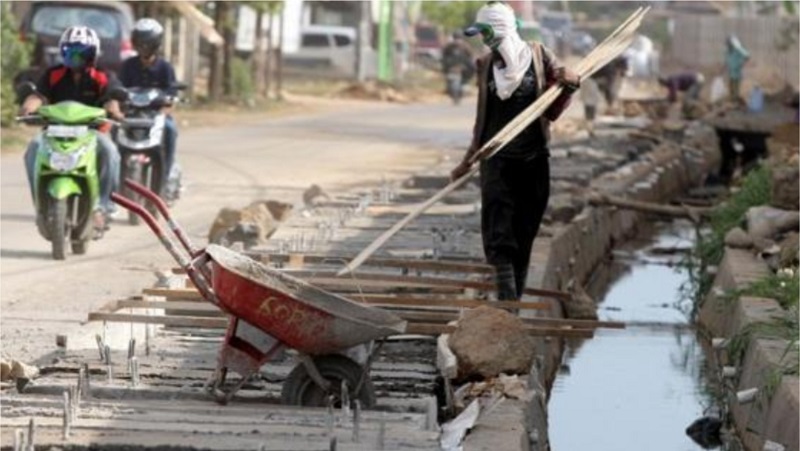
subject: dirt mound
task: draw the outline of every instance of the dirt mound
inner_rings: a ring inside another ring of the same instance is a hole
[[[365,100],[376,100],[385,102],[406,103],[410,103],[413,99],[408,95],[402,92],[397,88],[389,84],[373,81],[361,83],[353,83],[339,91],[335,97]]]

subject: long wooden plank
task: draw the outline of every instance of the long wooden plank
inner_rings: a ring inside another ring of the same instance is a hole
[[[330,287],[353,286],[362,287],[385,288],[389,289],[441,287],[458,288],[465,289],[469,288],[487,291],[493,291],[495,287],[494,283],[469,280],[432,277],[422,277],[385,274],[358,274],[351,277],[337,277],[331,272],[297,271],[299,272],[286,272],[314,285]],[[565,301],[571,300],[570,294],[565,292],[528,287],[524,289],[525,294],[544,297],[550,297]],[[179,289],[169,289],[172,293],[165,293],[164,289],[144,289],[144,295],[167,296],[191,298],[196,299],[199,294],[191,295],[187,292],[178,293]]]
[[[367,295],[364,300],[359,297],[352,297],[353,302],[361,302],[378,307],[450,308],[458,309],[469,308],[474,308],[485,306],[507,310],[543,310],[550,307],[546,302],[536,302],[504,303],[466,299],[431,299],[408,297],[377,297],[373,299]],[[177,312],[184,311],[211,312],[220,310],[211,303],[188,301],[171,301],[163,302],[153,301],[123,300],[117,302],[117,310],[123,308],[151,308],[172,310]]]
[[[370,264],[364,264],[369,267],[384,268],[394,268],[438,272],[448,272],[490,274],[494,271],[491,266],[479,263],[433,260],[415,260],[405,259],[379,258],[370,260]],[[256,260],[266,264],[274,263],[287,264],[291,265],[290,258],[295,258],[299,264],[316,264],[320,265],[329,264],[333,265],[351,259],[352,256],[346,257],[315,255],[291,254],[277,254],[262,255],[256,252],[251,252],[246,254]],[[174,274],[187,274],[184,268],[177,267],[170,270]]]
[[[148,324],[159,324],[168,326],[181,327],[220,328],[226,328],[228,324],[228,318],[223,318],[176,316],[130,314],[114,313],[92,312],[89,315],[89,321],[99,321]]]
[[[592,329],[547,328],[526,326],[527,332],[533,336],[557,336],[567,338],[592,338],[594,334]],[[419,323],[409,323],[406,332],[410,334],[427,335],[439,335],[447,333],[452,333],[456,330],[456,326],[450,326],[441,324]]]
[[[377,238],[363,250],[338,273],[342,275],[353,271],[372,255],[379,248],[402,228],[440,200],[470,179],[479,169],[478,162],[491,157],[500,151],[507,143],[512,141],[519,133],[541,116],[563,91],[561,85],[554,85],[546,90],[533,104],[520,113],[483,145],[473,156],[469,162],[471,168],[465,174],[442,189]],[[649,7],[638,9],[621,24],[614,32],[578,63],[575,70],[580,78],[587,78],[621,54],[629,44]]]
[[[190,316],[202,314],[216,313],[218,317],[227,315],[214,305],[194,302],[172,302],[124,300],[116,302],[118,309],[148,309],[169,310],[175,312],[182,312],[181,316]],[[535,325],[562,326],[570,326],[576,328],[589,328],[602,327],[620,329],[625,327],[624,323],[613,321],[597,321],[554,318],[519,318],[525,323]],[[431,323],[449,322],[458,319],[458,312],[452,311],[446,311],[394,310],[393,313],[407,321]],[[512,309],[518,306],[523,306],[527,303],[506,303],[497,302],[492,304],[493,307],[510,305],[507,309]],[[488,305],[485,301],[482,305]]]
[[[494,283],[487,282],[456,279],[377,274],[357,274],[352,277],[327,277],[322,274],[304,279],[313,284],[333,284],[383,286],[400,288],[407,287],[450,287],[469,288],[487,291],[493,291],[495,287]],[[550,297],[568,302],[571,298],[570,293],[529,287],[524,289],[525,294],[544,297]]]
[[[181,316],[141,315],[134,314],[107,313],[91,312],[89,316],[89,321],[98,321],[147,324],[158,324],[176,327],[227,328],[229,320],[224,318],[189,317]],[[556,336],[576,338],[593,338],[593,329],[584,329],[549,327],[542,327],[526,326],[526,330],[533,336]],[[406,334],[435,335],[454,332],[456,327],[443,324],[436,324],[413,322],[409,322]]]
[[[371,267],[403,268],[432,271],[470,273],[481,273],[488,274],[493,272],[493,268],[489,264],[465,262],[450,260],[441,260],[409,259],[382,257],[374,257],[366,260],[365,265]],[[347,255],[285,254],[270,254],[252,251],[245,254],[264,263],[288,263],[293,259],[309,264],[335,264],[352,259],[354,255]]]
[[[184,316],[191,316],[195,313],[217,313],[219,317],[226,315],[211,303],[146,301],[128,300],[116,301],[117,309],[148,309],[169,310],[173,312],[180,313]],[[624,322],[583,320],[538,317],[534,318],[520,318],[523,322],[534,325],[569,326],[577,328],[596,328],[600,327],[620,329],[625,327]],[[408,321],[436,323],[447,322],[458,319],[458,313],[454,311],[447,312],[437,311],[418,311],[401,310],[392,312]],[[490,305],[494,307],[504,307],[509,310],[525,306],[526,303],[491,303],[479,301],[472,301],[479,305]]]

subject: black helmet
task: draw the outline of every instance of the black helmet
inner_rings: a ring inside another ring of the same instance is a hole
[[[132,44],[134,48],[141,56],[150,57],[158,52],[163,42],[164,36],[164,28],[155,20],[151,18],[144,18],[136,21],[132,34]]]

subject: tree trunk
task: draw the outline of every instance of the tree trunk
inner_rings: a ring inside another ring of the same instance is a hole
[[[223,48],[219,46],[213,49],[210,60],[209,100],[218,101],[222,93],[223,79]],[[216,30],[222,34],[224,25],[227,8],[227,2],[218,0],[215,4],[215,13],[214,17]]]
[[[270,86],[273,74],[272,73],[273,47],[273,40],[272,40],[274,25],[274,11],[270,11],[266,47],[266,52],[265,59],[266,57],[265,72],[265,82],[263,88],[263,94],[266,99],[270,99]]]
[[[277,99],[280,100],[282,99],[282,83],[283,79],[282,66],[282,55],[284,32],[284,9],[281,9],[279,20],[279,29],[277,55],[277,72],[276,95]]]
[[[264,35],[263,30],[263,12],[256,10],[257,18],[256,22],[255,43],[252,55],[253,80],[255,81],[255,92],[259,95],[263,95],[265,80],[265,58],[266,56],[263,47],[263,39]]]
[[[225,6],[224,21],[222,25],[223,29],[223,36],[225,41],[224,46],[223,79],[224,92],[226,96],[232,95],[233,91],[232,83],[233,81],[232,73],[233,59],[235,55],[235,31],[232,21],[230,17],[231,13],[231,5],[234,9],[232,10],[235,12],[236,3],[232,2],[222,2]]]

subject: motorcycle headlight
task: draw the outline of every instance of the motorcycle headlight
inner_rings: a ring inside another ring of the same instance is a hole
[[[73,170],[78,164],[83,151],[81,150],[71,153],[65,153],[53,152],[50,154],[49,163],[50,167],[58,171],[65,172]]]

